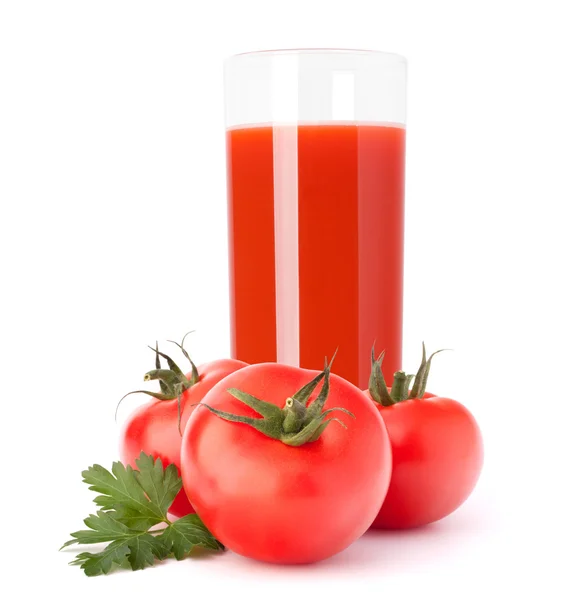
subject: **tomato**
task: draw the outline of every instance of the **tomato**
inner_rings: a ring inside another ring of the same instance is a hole
[[[371,377],[371,389],[366,391],[368,396],[380,401],[375,404],[388,432],[392,448],[392,466],[391,483],[384,502],[372,526],[376,528],[400,529],[422,526],[444,518],[458,508],[468,497],[474,488],[481,472],[483,460],[483,446],[480,430],[472,414],[461,404],[451,399],[424,392],[431,358],[426,362],[424,353],[422,364],[418,371],[418,378],[424,378],[415,388],[416,398],[397,397],[397,379],[408,382],[407,376],[402,372],[395,373],[395,383],[386,396],[384,382],[376,382],[383,376],[380,372],[380,360],[373,362],[373,371]],[[394,401],[389,405],[387,395]]]
[[[178,399],[164,400],[154,399],[136,409],[129,417],[124,426],[120,441],[121,461],[136,468],[135,461],[142,451],[162,460],[164,467],[173,462],[180,470],[180,454],[182,437],[178,425]],[[230,359],[221,359],[200,366],[196,371],[196,382],[182,392],[181,399],[181,425],[182,431],[194,408],[217,383],[231,373],[247,365],[243,362]],[[183,489],[181,489],[168,511],[177,518],[194,512]],[[191,382],[192,372],[185,377]]]
[[[226,377],[211,390],[189,420],[184,433],[181,456],[184,489],[194,508],[208,528],[226,547],[241,555],[266,562],[292,564],[315,562],[329,557],[346,548],[368,529],[382,504],[389,483],[391,464],[390,447],[383,423],[371,400],[355,386],[338,376],[330,374],[328,367],[313,379],[316,372],[273,363],[264,363],[246,367]],[[329,419],[338,417],[344,425],[330,421],[323,431],[303,440],[305,432]],[[303,415],[323,405],[326,410],[320,414],[320,419],[307,425]],[[322,387],[316,396],[316,388],[323,377]],[[247,422],[230,422],[236,418]]]

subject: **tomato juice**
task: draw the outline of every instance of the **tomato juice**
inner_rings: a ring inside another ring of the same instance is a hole
[[[388,124],[340,123],[325,124],[261,125],[230,128],[227,132],[230,255],[231,337],[233,358],[252,363],[276,361],[312,369],[322,369],[324,357],[331,357],[338,348],[333,371],[364,389],[368,384],[371,348],[374,342],[377,352],[387,350],[382,369],[387,377],[401,367],[403,276],[404,181],[405,127]]]

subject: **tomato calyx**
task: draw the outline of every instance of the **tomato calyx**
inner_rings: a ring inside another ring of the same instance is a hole
[[[433,352],[427,359],[425,345],[426,344],[422,343],[422,358],[421,363],[416,375],[408,374],[403,371],[398,371],[394,373],[394,377],[393,384],[390,391],[386,384],[382,370],[382,364],[385,354],[384,350],[376,359],[375,357],[374,346],[371,351],[371,373],[369,381],[369,392],[372,398],[378,403],[383,406],[391,406],[399,402],[409,399],[421,399],[425,394],[432,358],[444,349]],[[414,378],[412,389],[410,386]]]
[[[331,412],[340,411],[355,419],[355,416],[349,410],[339,407],[335,407],[324,410],[324,406],[328,397],[330,389],[330,366],[326,365],[324,370],[286,401],[283,408],[235,388],[231,388],[227,390],[232,396],[257,412],[262,418],[244,416],[222,411],[202,403],[213,414],[227,421],[249,425],[266,436],[282,442],[287,445],[296,447],[318,440],[324,431],[332,421],[338,422],[342,427],[348,428],[341,420],[335,417],[326,418]],[[307,404],[308,400],[321,380],[323,384],[319,394],[313,401]]]
[[[197,383],[200,379],[199,373],[196,366],[193,362],[184,346],[186,337],[192,332],[190,331],[183,336],[181,343],[171,340],[168,341],[178,346],[190,364],[191,370],[191,374],[188,378],[172,358],[159,350],[157,341],[155,348],[148,346],[151,350],[155,352],[155,369],[147,372],[144,376],[144,381],[159,381],[160,388],[160,392],[154,392],[147,390],[137,390],[127,393],[120,399],[115,412],[115,418],[116,418],[119,406],[126,397],[133,394],[145,394],[160,401],[177,400],[178,408],[178,416],[177,423],[179,432],[181,433],[181,419],[182,413],[181,404],[181,400],[183,393]],[[160,357],[166,361],[169,368],[165,369],[161,369],[161,362]]]

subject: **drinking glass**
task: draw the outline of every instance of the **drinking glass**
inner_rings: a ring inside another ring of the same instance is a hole
[[[225,83],[230,271],[231,345],[233,357],[251,363],[274,361],[311,369],[322,369],[325,358],[337,354],[331,370],[363,388],[369,383],[371,347],[385,352],[383,368],[388,384],[401,363],[402,334],[406,60],[397,54],[362,50],[304,49],[256,52],[237,55],[225,61]]]

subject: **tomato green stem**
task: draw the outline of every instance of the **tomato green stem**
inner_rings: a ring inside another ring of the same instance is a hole
[[[262,418],[237,415],[216,409],[209,405],[202,403],[213,414],[227,421],[249,425],[266,436],[295,447],[318,440],[331,421],[338,421],[341,426],[346,427],[343,422],[335,418],[325,419],[329,412],[340,411],[355,419],[351,412],[341,407],[334,407],[323,411],[330,389],[330,368],[328,364],[323,371],[286,401],[283,408],[279,408],[276,404],[264,401],[238,389],[232,388],[226,390],[234,397],[257,412]],[[319,395],[307,406],[307,402],[322,378],[323,382]]]
[[[371,373],[369,381],[369,392],[372,398],[378,403],[383,406],[390,406],[396,403],[392,397],[391,397],[382,372],[382,364],[385,354],[384,350],[375,360],[375,351],[373,346],[371,350]]]
[[[160,392],[153,392],[145,390],[138,390],[130,392],[121,398],[116,408],[115,415],[116,421],[119,406],[126,397],[132,394],[139,393],[143,393],[160,401],[177,400],[178,415],[177,422],[178,429],[181,435],[181,418],[182,414],[181,405],[182,396],[185,391],[197,383],[200,379],[198,370],[184,347],[186,336],[193,332],[187,332],[183,338],[181,344],[168,340],[178,346],[190,364],[191,368],[191,374],[188,378],[173,359],[159,350],[157,341],[155,347],[148,346],[155,354],[155,369],[147,372],[144,376],[144,381],[159,381],[160,388]],[[161,365],[160,357],[164,358],[169,368],[162,370]]]
[[[158,343],[156,340],[156,345],[155,349],[156,353],[155,358],[155,370],[161,370],[161,365],[160,356],[158,350]],[[165,394],[169,394],[170,391],[168,386],[164,380],[159,380],[160,389],[161,393]]]
[[[174,344],[178,346],[181,350],[186,359],[189,361],[191,369],[191,374],[190,379],[193,383],[197,383],[200,378],[198,370],[196,366],[190,357],[184,346],[185,340],[187,336],[194,332],[193,330],[188,332],[184,335],[182,339],[181,344],[172,340],[168,340],[169,342]]]
[[[422,358],[421,363],[416,375],[408,374],[403,371],[397,371],[394,375],[394,381],[390,392],[387,386],[382,371],[382,364],[384,356],[384,352],[381,353],[378,358],[375,358],[374,346],[371,351],[371,373],[369,381],[369,392],[372,398],[378,403],[383,406],[389,406],[408,399],[419,399],[423,398],[425,392],[432,359],[438,353],[444,351],[444,349],[433,352],[427,359],[425,345],[423,342],[422,347]],[[409,389],[411,383],[414,377],[414,382],[413,387]]]
[[[403,371],[398,371],[394,373],[394,378],[393,383],[390,394],[392,399],[395,403],[399,402],[408,398],[409,389],[408,386],[408,378],[407,374]]]
[[[301,403],[292,398],[287,398],[285,406],[282,410],[284,417],[282,424],[283,431],[286,433],[297,433],[302,427],[306,418],[306,407]]]
[[[144,376],[144,381],[151,381],[158,380],[164,383],[169,393],[174,389],[174,386],[182,384],[183,380],[175,373],[168,369],[156,369],[146,373]]]
[[[434,356],[439,353],[447,349],[441,349],[434,352],[430,355],[428,359],[426,357],[426,351],[424,341],[422,344],[422,356],[421,363],[416,375],[414,384],[409,394],[409,398],[423,398],[426,389],[428,377],[431,366],[431,362]]]

